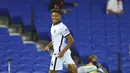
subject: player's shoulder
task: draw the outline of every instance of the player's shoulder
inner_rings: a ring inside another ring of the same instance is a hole
[[[67,28],[67,27],[62,21],[60,25],[61,25],[61,28]]]

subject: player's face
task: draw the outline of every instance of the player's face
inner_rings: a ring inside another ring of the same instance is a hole
[[[61,15],[59,13],[53,12],[52,15],[52,21],[54,24],[59,22],[61,19]]]
[[[92,61],[95,62],[98,60],[95,58],[94,57]]]

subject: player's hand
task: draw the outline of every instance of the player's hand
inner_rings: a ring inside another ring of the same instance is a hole
[[[65,52],[60,52],[60,54],[59,52],[57,56],[59,57],[63,57],[64,53]]]
[[[45,51],[49,51],[49,47],[47,45],[44,49]]]

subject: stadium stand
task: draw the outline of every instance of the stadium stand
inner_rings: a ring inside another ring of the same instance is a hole
[[[98,59],[98,62],[106,64],[108,69],[110,73],[118,73],[118,59],[117,54],[120,53],[121,55],[121,69],[122,73],[130,73],[130,57],[129,53],[130,41],[130,33],[129,35],[130,29],[130,17],[129,0],[124,0],[124,11],[125,13],[121,15],[106,15],[103,7],[106,2],[106,0],[99,1],[97,0],[78,0],[79,4],[79,8],[72,8],[73,12],[72,13],[68,13],[63,16],[63,21],[70,30],[72,31],[75,42],[74,44],[76,52],[81,58],[82,63],[87,63],[87,59],[86,59],[88,55],[97,55]],[[49,53],[44,51],[37,51],[35,44],[23,44],[23,42],[21,36],[10,36],[7,28],[0,27],[0,73],[8,73],[7,64],[8,58],[12,58],[11,63],[11,73],[47,73],[49,69],[50,61],[51,57]],[[27,31],[31,31],[31,6],[34,5],[34,11],[35,15],[34,19],[35,23],[34,22],[39,37],[43,40],[48,40],[48,36],[50,39],[50,33],[51,21],[50,14],[47,9],[46,0],[36,2],[36,0],[5,0],[1,2],[0,3],[0,21],[1,19],[3,17],[7,17],[11,20],[12,24],[20,24],[24,25],[24,26]],[[63,73],[67,71],[64,67],[64,70],[57,73]],[[4,25],[0,22],[0,24]],[[5,11],[3,9],[4,7]]]

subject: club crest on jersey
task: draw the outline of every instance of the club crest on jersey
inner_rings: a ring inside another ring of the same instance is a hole
[[[65,29],[65,34],[68,33],[68,29]]]
[[[54,30],[54,33],[56,33],[56,30]]]
[[[65,29],[66,33],[68,30],[69,29]]]

